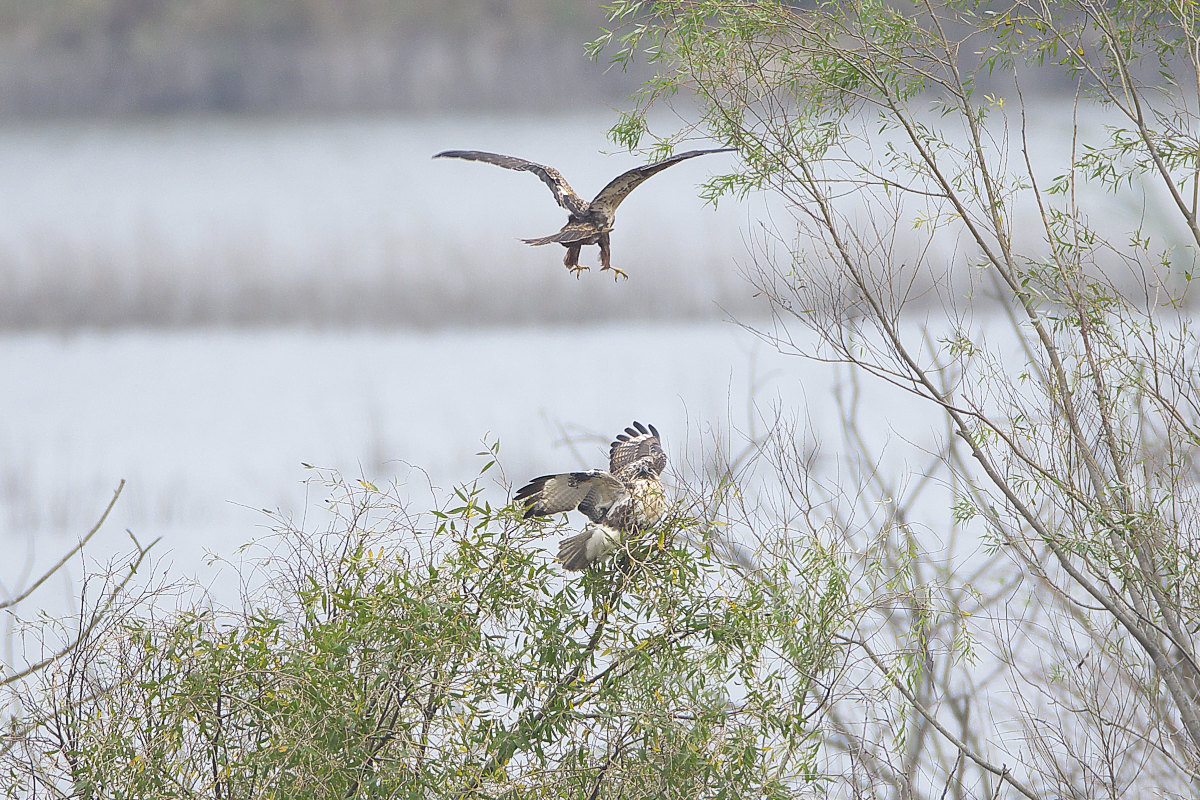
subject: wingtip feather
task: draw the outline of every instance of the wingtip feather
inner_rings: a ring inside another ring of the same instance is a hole
[[[544,478],[535,478],[522,487],[517,490],[514,495],[514,500],[520,500],[531,496],[542,488],[544,482]]]

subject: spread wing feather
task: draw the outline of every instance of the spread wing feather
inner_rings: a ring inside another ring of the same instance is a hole
[[[627,427],[624,433],[617,436],[610,449],[610,473],[627,480],[636,467],[644,461],[655,475],[660,475],[666,465],[666,457],[661,445],[659,434],[653,425],[647,426],[635,421],[631,427]]]
[[[681,161],[705,154],[727,152],[734,148],[718,148],[685,152],[657,162],[630,170],[615,178],[598,193],[589,206],[593,212],[598,212],[610,217],[622,201],[640,184],[657,173]]]
[[[625,485],[612,475],[601,470],[585,471],[542,476],[534,479],[516,492],[515,499],[526,503],[525,518],[548,515],[578,509],[594,522],[602,521],[612,506],[629,495]]]
[[[576,193],[563,177],[559,171],[554,168],[516,157],[480,151],[462,151],[452,150],[435,154],[434,159],[443,157],[479,161],[514,170],[531,172],[541,179],[550,189],[559,205],[573,214],[584,214],[589,205]]]

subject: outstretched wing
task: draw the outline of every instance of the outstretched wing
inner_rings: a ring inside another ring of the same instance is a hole
[[[550,189],[559,205],[573,214],[584,214],[589,206],[572,188],[558,171],[554,168],[516,157],[479,151],[465,151],[451,150],[436,154],[433,158],[456,158],[484,162],[508,169],[522,171],[528,171],[538,176]]]
[[[593,212],[599,212],[610,217],[622,201],[640,184],[657,173],[681,161],[705,154],[731,151],[735,148],[719,148],[685,152],[657,162],[630,170],[615,178],[598,193],[589,206]]]
[[[624,481],[630,480],[639,467],[644,465],[657,477],[665,468],[667,460],[658,432],[653,425],[646,426],[636,420],[631,427],[626,427],[624,434],[619,434],[611,444],[610,453],[610,473]]]
[[[612,475],[601,470],[585,471],[542,476],[534,479],[515,493],[515,500],[525,502],[527,507],[523,517],[543,516],[578,509],[594,522],[602,522],[612,505],[628,497],[628,491],[623,483]]]

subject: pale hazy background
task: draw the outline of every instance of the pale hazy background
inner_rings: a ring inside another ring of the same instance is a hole
[[[228,554],[263,531],[263,507],[299,515],[322,500],[301,463],[333,467],[382,485],[397,479],[424,503],[429,484],[445,489],[476,474],[483,438],[500,439],[503,473],[489,472],[489,499],[503,503],[506,487],[547,471],[603,465],[608,438],[637,418],[663,432],[677,482],[703,468],[712,447],[737,447],[756,416],[780,408],[812,422],[807,447],[829,434],[835,372],[822,364],[786,359],[728,320],[761,323],[766,307],[741,275],[765,229],[788,229],[786,212],[758,197],[708,207],[698,197],[699,183],[738,162],[728,153],[676,165],[639,188],[621,208],[613,242],[614,262],[631,276],[620,284],[594,270],[576,279],[561,266],[562,247],[528,248],[517,239],[555,232],[566,217],[535,177],[474,163],[429,158],[443,148],[501,151],[556,165],[585,196],[644,158],[618,150],[605,135],[645,72],[588,61],[582,46],[599,33],[603,13],[575,0],[43,0],[0,0],[0,538],[5,588],[31,563],[47,561],[88,528],[122,477],[129,483],[109,527],[89,552],[98,559],[124,545],[124,528],[147,540],[160,536],[177,569],[210,579],[202,553]],[[895,413],[876,415],[872,435],[920,446],[933,424],[874,384],[866,401]],[[1070,140],[1070,119],[1046,102],[1038,122],[1039,154],[1052,164]],[[964,255],[951,244],[937,257],[956,269]],[[1139,210],[1113,207],[1114,218]]]
[[[536,177],[472,163],[430,159],[440,149],[488,149],[552,163],[589,197],[617,173],[645,161],[610,145],[605,133],[642,75],[608,68],[583,55],[604,17],[574,0],[258,1],[97,0],[90,2],[0,0],[0,429],[0,577],[10,589],[19,573],[52,557],[88,528],[122,477],[129,482],[112,520],[89,554],[100,559],[126,544],[124,528],[146,541],[160,536],[174,569],[213,581],[202,554],[227,555],[265,531],[264,507],[300,516],[323,499],[302,463],[336,468],[382,485],[397,479],[423,504],[430,484],[445,489],[476,475],[483,438],[500,441],[503,472],[489,472],[489,497],[503,503],[505,486],[551,470],[603,465],[608,438],[636,419],[657,425],[683,474],[700,467],[702,443],[748,421],[756,384],[800,407],[807,392],[795,376],[782,379],[774,353],[725,320],[762,313],[738,271],[762,201],[705,206],[696,188],[708,175],[737,166],[729,154],[694,160],[657,176],[623,204],[613,242],[615,262],[632,276],[619,284],[594,270],[577,280],[561,266],[562,247],[529,248],[517,240],[556,231],[566,218]]]

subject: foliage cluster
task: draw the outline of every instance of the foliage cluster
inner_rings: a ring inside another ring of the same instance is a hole
[[[253,570],[261,587],[236,612],[189,605],[171,615],[134,614],[77,646],[20,698],[29,715],[50,715],[4,742],[4,790],[15,796],[64,793],[76,797],[203,797],[660,796],[785,796],[797,781],[814,780],[816,743],[807,724],[808,678],[828,669],[836,651],[829,631],[842,625],[845,581],[836,558],[814,562],[801,552],[748,575],[673,543],[692,523],[682,515],[650,540],[635,542],[610,567],[567,581],[536,543],[547,531],[531,530],[511,508],[494,508],[482,500],[479,482],[458,489],[443,508],[415,516],[390,492],[324,472],[317,481],[329,494],[326,531],[302,531],[283,521]]]
[[[953,520],[921,512],[932,531],[959,527],[986,543],[988,550],[951,553],[944,584],[929,584],[930,596],[955,604],[946,586],[972,586],[976,565],[990,552],[1016,581],[1014,590],[965,614],[978,658],[941,676],[911,719],[908,736],[947,749],[916,764],[897,759],[904,747],[863,748],[853,759],[876,772],[858,791],[887,786],[902,796],[990,796],[982,777],[997,777],[1007,792],[1028,797],[1190,795],[1200,767],[1200,669],[1194,634],[1200,624],[1197,447],[1200,443],[1200,350],[1188,296],[1200,237],[1200,32],[1192,5],[1172,2],[1017,2],[1006,5],[835,0],[808,5],[730,0],[622,0],[609,7],[617,26],[592,45],[623,65],[643,55],[658,71],[612,134],[620,143],[637,147],[649,133],[648,111],[682,94],[700,101],[699,122],[655,137],[665,150],[697,131],[740,149],[746,168],[710,183],[710,196],[768,188],[785,201],[795,227],[772,231],[747,277],[772,306],[774,326],[760,335],[782,348],[886,381],[922,400],[933,426],[945,426],[924,476],[949,489]],[[978,724],[963,724],[962,696],[972,697]],[[869,468],[849,484],[871,485]]]

